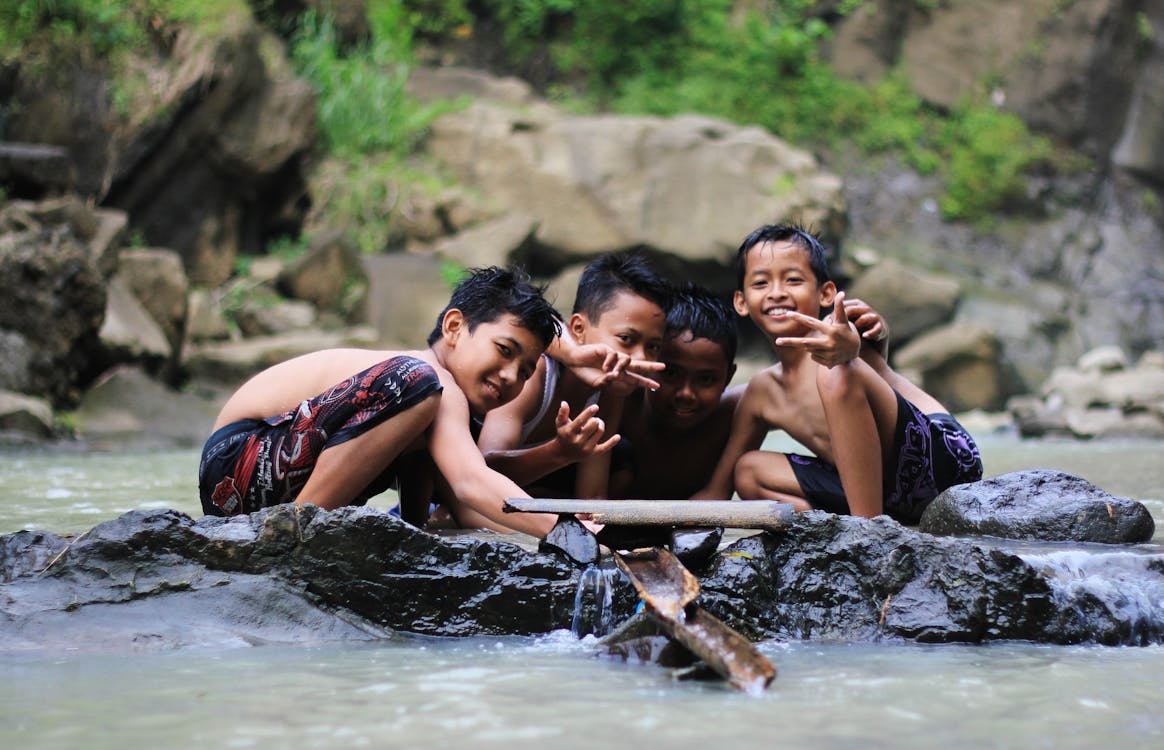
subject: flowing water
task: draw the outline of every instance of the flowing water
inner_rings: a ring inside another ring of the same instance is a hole
[[[711,746],[844,748],[953,747],[1164,747],[1164,646],[1125,648],[998,643],[986,645],[767,643],[759,645],[780,671],[775,683],[759,697],[740,694],[715,683],[674,682],[665,670],[593,658],[595,638],[562,631],[535,638],[432,639],[401,636],[377,643],[192,650],[159,653],[0,655],[0,748],[378,748],[446,746],[460,748],[587,748],[649,742],[673,750]],[[76,534],[132,508],[172,507],[197,516],[195,451],[124,454],[11,452],[0,454],[0,534],[31,527]],[[1024,468],[1059,468],[1082,476],[1114,494],[1143,499],[1158,523],[1154,541],[1137,549],[1164,551],[1164,443],[1144,441],[1100,443],[1021,441],[1008,435],[980,439],[988,476]],[[1087,562],[1065,553],[1048,563],[1086,575]],[[580,596],[598,603],[606,596],[597,570]]]

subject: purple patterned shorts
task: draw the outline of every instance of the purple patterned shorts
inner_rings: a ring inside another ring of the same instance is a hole
[[[969,433],[949,414],[941,413],[926,415],[897,393],[898,414],[893,451],[883,481],[883,507],[886,514],[905,524],[916,524],[928,504],[948,487],[982,479],[983,466],[978,448]],[[836,466],[817,458],[785,453],[806,498],[815,508],[841,514],[850,513]]]

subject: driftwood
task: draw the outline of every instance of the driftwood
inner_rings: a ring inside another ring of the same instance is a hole
[[[763,691],[776,676],[776,668],[748,640],[694,603],[700,589],[698,581],[667,549],[649,548],[623,554],[615,554],[616,563],[628,576],[646,606],[647,613],[665,634],[703,661],[705,665],[739,689],[751,693]],[[635,641],[643,643],[629,633],[616,631],[603,642],[613,653],[622,645],[624,649]]]
[[[620,525],[704,526],[752,529],[784,529],[793,516],[792,504],[761,500],[605,500],[537,498],[512,498],[507,500],[503,509],[507,512],[586,513],[598,524]]]

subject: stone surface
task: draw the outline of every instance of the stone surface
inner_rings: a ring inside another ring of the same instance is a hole
[[[528,537],[481,532],[441,537],[417,529],[375,508],[348,508],[327,512],[287,505],[232,519],[193,519],[174,511],[133,511],[71,539],[29,530],[0,537],[0,652],[61,652],[65,650],[133,650],[386,637],[392,631],[451,636],[542,633],[571,627],[581,583],[599,577],[608,588],[612,622],[622,622],[632,614],[637,600],[627,579],[603,576],[596,565],[583,568],[564,556],[532,551]],[[813,512],[799,515],[783,531],[742,537],[710,558],[696,603],[736,630],[753,638],[867,641],[893,639],[938,642],[1022,639],[1038,643],[1164,644],[1164,552],[1114,556],[1069,546],[1070,567],[1058,561],[1064,556],[1013,552],[995,542],[935,536],[904,527],[885,517],[866,519]]]
[[[969,534],[1044,541],[1064,541],[1110,543],[1132,543],[1150,540],[1156,527],[1148,509],[1140,502],[1110,495],[1080,477],[1064,472],[1049,470],[1029,470],[1010,473],[969,484],[959,485],[947,489],[926,508],[919,525],[920,530],[936,534]]]

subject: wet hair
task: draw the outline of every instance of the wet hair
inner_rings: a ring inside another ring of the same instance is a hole
[[[808,231],[793,225],[773,224],[762,226],[750,233],[743,241],[738,249],[736,259],[737,289],[743,290],[747,255],[753,247],[761,244],[787,242],[804,250],[808,255],[810,267],[819,286],[830,280],[827,262],[829,254],[817,237]]]
[[[617,294],[625,291],[642,297],[658,305],[662,310],[667,311],[670,305],[670,288],[667,282],[652,269],[643,255],[628,253],[610,253],[596,259],[586,266],[579,281],[573,309],[573,313],[584,312],[593,324],[601,315],[612,307]]]
[[[708,339],[722,348],[729,364],[734,362],[738,346],[737,315],[726,299],[695,283],[688,282],[673,291],[672,304],[666,317],[667,339],[672,339],[689,331],[696,338]]]
[[[444,315],[451,309],[459,309],[464,316],[471,334],[479,324],[492,322],[507,314],[512,314],[546,346],[561,332],[561,315],[543,296],[544,287],[534,285],[521,269],[509,270],[493,266],[468,270],[466,277],[457,284],[427,341],[430,346],[441,338]]]

